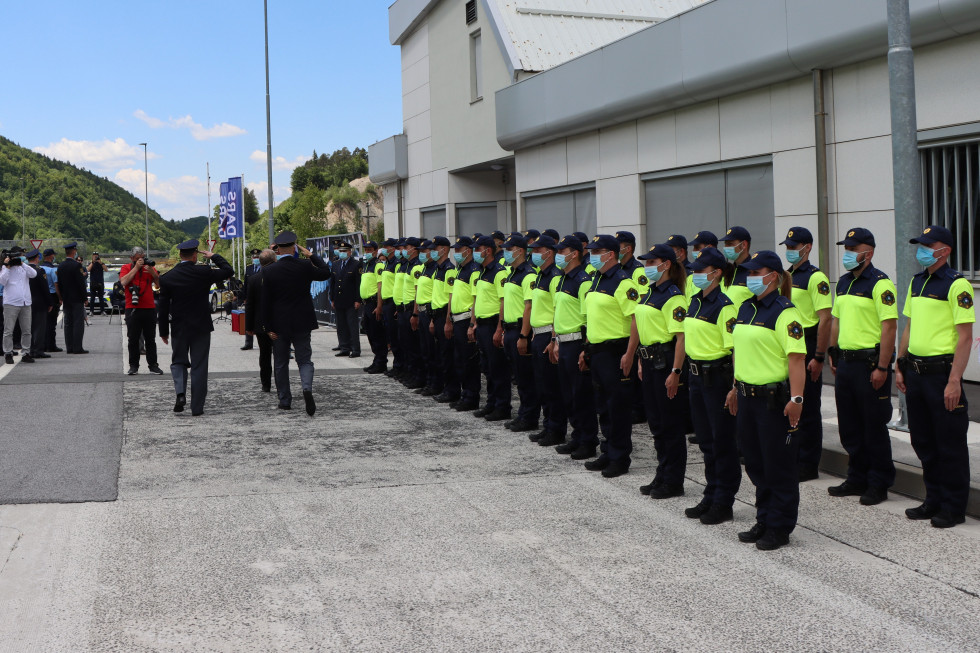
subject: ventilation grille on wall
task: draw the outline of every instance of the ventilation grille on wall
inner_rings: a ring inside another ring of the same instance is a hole
[[[466,20],[466,24],[469,25],[477,20],[477,15],[476,0],[468,0],[465,6]]]

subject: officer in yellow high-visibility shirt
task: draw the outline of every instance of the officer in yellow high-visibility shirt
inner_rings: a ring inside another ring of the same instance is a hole
[[[491,236],[482,236],[473,245],[474,262],[481,267],[474,283],[474,301],[470,325],[470,335],[474,337],[486,367],[487,397],[485,406],[474,411],[474,416],[484,418],[488,421],[510,420],[512,411],[511,402],[511,378],[510,367],[503,349],[503,328],[501,317],[504,305],[504,286],[508,272],[496,260],[495,244]]]
[[[740,306],[742,302],[753,297],[747,286],[748,271],[741,265],[750,258],[751,236],[746,228],[739,226],[733,226],[727,230],[722,238],[723,246],[721,250],[732,267],[727,272],[723,290],[732,300],[736,307]]]
[[[431,365],[439,376],[433,386],[441,391],[433,397],[439,403],[450,403],[459,400],[460,389],[454,363],[452,339],[446,335],[445,326],[449,305],[449,288],[448,279],[455,275],[455,267],[450,259],[451,243],[445,236],[437,236],[432,239],[431,257],[435,262],[436,269],[433,278],[432,298],[430,304],[431,319],[430,330],[435,340],[435,348]]]
[[[399,268],[400,258],[397,240],[392,237],[384,241],[379,249],[379,256],[384,256],[387,260],[381,274],[381,288],[382,310],[380,314],[375,313],[383,323],[387,342],[392,354],[392,367],[383,374],[393,378],[400,374],[403,365],[402,354],[398,336],[397,309],[394,299],[397,272]]]
[[[627,473],[631,462],[632,443],[631,434],[632,427],[631,410],[633,390],[628,367],[623,360],[628,345],[633,314],[640,296],[637,286],[619,264],[618,255],[621,244],[611,235],[602,234],[594,237],[587,247],[590,252],[590,262],[598,272],[591,284],[585,302],[587,345],[580,359],[581,368],[589,367],[592,374],[600,427],[604,437],[600,445],[601,455],[596,459],[585,464],[586,470],[601,471],[604,477],[611,478]]]
[[[363,370],[371,374],[384,373],[387,369],[387,342],[383,324],[377,317],[381,312],[383,301],[381,295],[381,276],[386,265],[378,259],[378,244],[374,241],[368,241],[363,244],[362,269],[359,289],[364,327],[373,355],[373,362]]]
[[[419,263],[417,267],[415,307],[413,319],[416,321],[419,346],[421,377],[424,383],[423,387],[416,389],[415,393],[424,396],[432,396],[438,394],[439,390],[435,386],[440,376],[437,372],[437,366],[433,364],[435,356],[435,342],[431,328],[431,305],[433,290],[433,278],[436,271],[435,259],[432,258],[433,242],[429,240],[424,240],[420,243],[418,257]]]
[[[584,251],[585,246],[587,246],[590,241],[590,237],[583,232],[578,231],[573,233],[572,236],[576,237],[581,243]],[[588,261],[588,256],[582,262],[585,272],[591,277],[595,276],[596,271]]]
[[[585,299],[593,279],[586,271],[583,261],[584,250],[582,240],[574,234],[565,237],[558,243],[555,258],[555,265],[561,272],[555,289],[553,346],[550,355],[552,362],[558,365],[558,375],[561,393],[571,430],[569,442],[556,447],[555,451],[560,454],[567,454],[574,460],[582,460],[595,457],[598,444],[598,427],[591,371],[579,369],[579,358],[584,350],[585,336]]]
[[[419,262],[418,248],[422,241],[415,237],[407,237],[402,250],[403,266],[401,272],[399,323],[399,336],[404,353],[405,371],[399,379],[408,389],[418,389],[425,386],[418,334],[418,320],[415,310],[416,284],[422,273],[423,265]],[[400,290],[396,283],[396,293]],[[396,303],[399,303],[399,299],[396,295]]]
[[[799,427],[799,459],[798,472],[800,483],[818,478],[818,467],[822,454],[822,428],[821,405],[823,365],[830,339],[832,318],[831,312],[832,304],[829,280],[823,272],[809,261],[813,246],[812,232],[803,227],[793,227],[788,230],[786,238],[780,244],[786,246],[786,258],[789,263],[793,284],[791,300],[801,314],[807,353],[806,362],[807,370],[803,409]]]
[[[834,497],[859,496],[861,505],[875,505],[887,499],[887,490],[894,482],[896,474],[887,424],[892,414],[891,392],[893,356],[897,326],[897,302],[895,285],[884,272],[874,267],[875,241],[873,234],[863,227],[848,230],[845,238],[836,244],[846,246],[841,263],[847,271],[837,283],[829,353],[836,378],[835,389],[840,440],[849,457],[846,481],[827,490]]]
[[[925,269],[912,278],[903,311],[908,318],[900,346],[899,370],[896,376],[897,387],[906,395],[911,443],[922,463],[926,494],[924,504],[904,511],[911,520],[931,519],[931,526],[938,528],[949,528],[963,522],[970,491],[969,451],[967,446],[968,406],[962,385],[962,378],[971,351],[975,318],[973,289],[971,283],[948,265],[955,243],[951,232],[943,226],[930,225],[910,243],[918,245],[916,260]]]
[[[533,268],[527,259],[527,241],[523,235],[515,232],[503,244],[505,265],[510,271],[504,287],[504,302],[502,318],[503,331],[503,346],[514,374],[520,404],[515,418],[505,424],[506,428],[515,432],[537,431],[541,407],[535,380],[532,356],[528,349],[523,355],[518,352],[518,343],[523,338],[522,326],[530,320],[531,302],[527,297],[536,278]]]
[[[643,271],[643,265],[635,259],[636,240],[634,234],[628,231],[617,231],[615,237],[619,244],[618,259],[624,271],[630,276],[640,293],[641,297],[647,293],[648,280]],[[636,367],[631,372],[630,378],[633,385],[633,394],[631,408],[633,424],[640,424],[647,421],[641,385]]]
[[[469,237],[460,236],[453,245],[453,258],[457,268],[445,278],[449,288],[449,307],[444,328],[446,337],[453,340],[454,363],[461,390],[459,399],[448,404],[459,412],[476,410],[479,406],[480,385],[479,356],[474,335],[469,332],[473,311],[475,284],[482,268],[473,260],[473,242]]]
[[[791,276],[783,271],[781,259],[773,251],[761,250],[741,265],[749,274],[745,285],[754,295],[741,304],[733,333],[735,387],[730,391],[727,401],[730,411],[737,416],[737,432],[747,474],[756,488],[756,524],[749,530],[738,534],[740,541],[756,544],[759,550],[774,550],[787,544],[797,522],[799,503],[799,484],[796,467],[798,446],[796,434],[802,409],[806,350],[800,314],[788,298],[791,294]]]

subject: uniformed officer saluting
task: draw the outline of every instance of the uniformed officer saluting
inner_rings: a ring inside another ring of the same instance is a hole
[[[639,296],[638,287],[618,263],[619,242],[612,235],[596,235],[586,248],[590,250],[590,262],[598,272],[587,293],[585,306],[587,341],[586,350],[580,358],[580,368],[591,368],[600,427],[605,438],[600,446],[601,456],[584,464],[591,471],[601,471],[604,477],[611,478],[627,473],[631,462],[632,442],[631,435],[632,423],[630,410],[633,394],[629,371],[624,369],[622,359],[627,350],[632,319]]]
[[[915,520],[931,519],[932,527],[947,528],[963,523],[970,487],[969,454],[967,444],[968,408],[962,385],[962,377],[972,347],[972,325],[975,320],[972,284],[947,265],[955,241],[947,228],[932,225],[910,243],[919,245],[915,258],[926,269],[912,278],[903,312],[909,319],[903,334],[900,348],[899,371],[896,376],[897,388],[906,394],[911,443],[922,463],[926,494],[923,505],[906,510],[906,517]]]
[[[822,452],[822,424],[821,411],[822,379],[823,366],[830,338],[832,318],[831,311],[832,304],[829,281],[826,275],[809,261],[813,245],[813,237],[809,230],[802,227],[793,227],[788,232],[785,240],[781,244],[787,247],[786,258],[790,264],[793,283],[791,300],[801,314],[807,353],[806,361],[807,369],[803,409],[799,429],[799,480],[802,482],[818,478],[818,467]]]
[[[171,334],[173,339],[171,372],[176,394],[175,413],[184,410],[189,367],[191,384],[191,410],[194,417],[203,414],[206,396],[210,340],[213,325],[210,311],[209,296],[211,285],[232,278],[234,271],[230,264],[220,255],[198,250],[199,240],[191,239],[178,245],[180,263],[160,277],[159,330],[162,342],[168,345]],[[217,268],[196,265],[199,255],[215,263]]]
[[[639,302],[633,317],[630,342],[624,361],[628,367],[639,353],[638,366],[646,412],[657,455],[658,463],[655,476],[649,485],[641,487],[641,492],[657,499],[682,496],[687,457],[686,430],[686,415],[689,405],[686,383],[682,370],[684,358],[684,324],[687,302],[682,289],[686,284],[686,271],[677,261],[674,251],[668,244],[658,244],[638,258],[646,264],[643,270],[650,283],[648,292]]]
[[[763,250],[755,254],[741,266],[750,273],[745,284],[754,296],[741,305],[733,332],[735,387],[730,392],[726,403],[733,414],[737,414],[737,431],[746,471],[756,488],[756,524],[748,531],[738,534],[742,542],[754,542],[759,550],[773,550],[785,545],[797,522],[799,501],[799,485],[796,467],[798,452],[797,429],[802,409],[806,351],[800,314],[790,301],[791,277],[783,271],[781,260],[774,252]]]
[[[858,495],[862,505],[876,505],[887,498],[887,490],[896,478],[887,423],[892,415],[891,392],[891,361],[894,350],[897,322],[896,288],[886,274],[872,265],[875,248],[874,235],[866,229],[856,228],[848,231],[846,237],[836,244],[846,247],[841,262],[848,272],[838,281],[834,308],[830,353],[832,368],[836,375],[835,391],[841,443],[849,455],[847,478],[844,483],[828,488],[829,495],[838,497]]]
[[[495,244],[491,236],[482,236],[473,245],[474,262],[481,267],[474,281],[474,301],[470,325],[470,335],[475,338],[485,365],[487,384],[487,400],[483,407],[474,411],[474,416],[483,417],[488,421],[510,420],[511,414],[511,377],[509,364],[503,350],[503,329],[501,318],[504,301],[504,286],[508,272],[496,260]]]
[[[698,290],[692,299],[684,323],[684,342],[689,372],[689,392],[693,422],[698,444],[703,455],[706,484],[702,499],[697,505],[685,510],[685,516],[713,526],[733,518],[732,508],[742,477],[737,446],[735,418],[724,406],[727,395],[733,384],[732,349],[732,335],[738,311],[733,302],[719,289],[727,262],[715,247],[703,247],[692,265],[693,283]]]

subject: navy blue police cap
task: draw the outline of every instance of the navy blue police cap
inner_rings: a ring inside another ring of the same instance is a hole
[[[465,247],[472,248],[474,244],[472,239],[466,236],[459,236],[453,246],[454,249],[457,249]]]
[[[430,250],[433,248],[433,244],[431,240],[425,239],[420,244],[418,248],[421,250]]]
[[[25,254],[26,259],[30,259],[41,256],[40,255],[40,251],[37,249],[33,249]]]
[[[694,246],[699,245],[703,245],[713,247],[718,247],[718,237],[711,231],[704,230],[698,232],[693,240],[690,241],[690,245]]]
[[[557,248],[557,244],[556,240],[552,237],[548,235],[542,234],[535,242],[531,244],[531,248],[546,248],[554,250]]]
[[[552,228],[543,230],[542,235],[548,236],[557,242],[560,238],[560,235],[558,231]]]
[[[727,260],[719,250],[713,246],[707,246],[699,252],[697,257],[690,262],[692,271],[698,272],[702,271],[708,267],[713,267],[719,269],[724,269],[727,264]]]
[[[298,239],[297,235],[293,231],[286,230],[277,235],[274,240],[274,244],[281,246],[288,246],[296,243]]]
[[[635,247],[636,243],[636,239],[633,233],[628,231],[617,231],[615,235],[615,239],[620,243],[624,243],[632,245]]]
[[[502,241],[506,239],[502,231],[498,230],[494,230],[490,235],[495,240],[500,240]]]
[[[589,241],[589,237],[583,232],[578,231],[571,234],[580,240],[583,245],[587,244]]]
[[[844,239],[838,242],[837,245],[842,245],[851,247],[866,244],[876,248],[875,238],[869,229],[862,228],[855,228],[848,231]]]
[[[924,229],[922,234],[916,238],[910,239],[909,243],[928,245],[939,242],[951,247],[955,246],[952,233],[946,227],[935,225],[929,225]]]
[[[397,245],[397,240],[393,238],[389,238],[384,241],[383,240],[382,246],[387,247],[393,247]]]
[[[813,240],[812,233],[807,229],[803,227],[793,227],[788,230],[786,238],[779,244],[794,246],[801,244],[812,244]]]
[[[183,242],[178,245],[176,249],[183,251],[193,251],[198,249],[200,242],[196,239],[190,239]],[[277,237],[277,244],[289,244],[287,243],[279,243]],[[295,242],[295,236],[293,240],[288,242],[290,243]],[[283,232],[286,233],[292,233],[290,232]]]
[[[752,254],[751,257],[741,264],[741,267],[750,270],[759,270],[763,268],[779,271],[783,270],[782,260],[775,252],[768,250],[761,250]]]
[[[740,226],[730,227],[722,238],[723,241],[747,241],[751,242],[751,236],[748,230]]]
[[[55,255],[56,254],[55,250],[51,248],[44,249],[43,256]]]
[[[668,237],[666,244],[672,247],[676,247],[680,248],[687,249],[689,245],[687,240],[685,236],[678,234],[673,234]]]
[[[528,247],[527,239],[519,232],[513,232],[510,236],[502,245],[503,248],[507,249],[515,247],[524,248]]]
[[[676,262],[676,254],[671,246],[665,243],[653,245],[647,253],[637,257],[638,260],[650,260],[655,259],[668,260],[672,262]]]
[[[523,234],[528,240],[532,240],[537,238],[541,235],[540,231],[533,229],[528,229],[523,232]]]
[[[473,246],[474,248],[485,247],[496,248],[496,244],[494,240],[491,236],[482,236],[475,240]]]
[[[375,241],[370,240],[363,243],[363,248],[366,249],[378,249],[379,245],[376,241]]]
[[[559,250],[567,248],[573,249],[581,253],[583,250],[583,241],[574,234],[565,236],[562,240],[557,243],[556,249]]]
[[[73,249],[77,249],[78,245],[76,241],[72,241],[72,242],[65,245],[64,248],[66,250]]]
[[[421,245],[421,239],[414,237],[407,237],[405,240],[405,245],[417,248]]]
[[[593,237],[593,239],[586,245],[586,249],[605,249],[613,251],[619,251],[619,241],[614,236],[606,234],[600,234]]]
[[[451,247],[452,243],[444,236],[437,236],[431,239],[433,247],[442,246]]]

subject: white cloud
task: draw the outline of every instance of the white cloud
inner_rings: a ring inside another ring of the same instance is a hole
[[[248,133],[243,128],[227,123],[216,124],[208,128],[194,121],[190,115],[177,118],[170,118],[166,121],[150,116],[140,109],[132,114],[153,129],[167,128],[176,129],[188,129],[194,138],[199,141],[242,135]]]
[[[142,159],[144,152],[143,147],[139,145],[131,145],[121,138],[113,140],[106,139],[102,141],[77,141],[63,138],[58,142],[33,148],[33,151],[40,153],[57,160],[66,161],[78,166],[83,166],[99,170],[106,170],[132,164]],[[150,151],[146,156],[151,159],[158,157]]]
[[[168,179],[160,179],[152,172],[147,177],[150,208],[157,211],[163,218],[181,220],[192,216],[208,214],[207,203],[207,181],[190,174]],[[144,198],[144,170],[136,168],[123,168],[117,172],[113,180],[141,200]]]
[[[273,170],[282,170],[291,171],[295,168],[304,164],[309,158],[301,155],[290,161],[281,156],[273,156]],[[267,160],[267,156],[266,151],[256,150],[251,153],[249,158],[255,162],[266,164]]]
[[[266,210],[268,206],[268,181],[261,181],[259,182],[247,182],[246,185],[255,195],[259,205],[260,211]],[[288,186],[273,186],[274,196],[273,200],[277,206],[292,194],[291,188]]]

